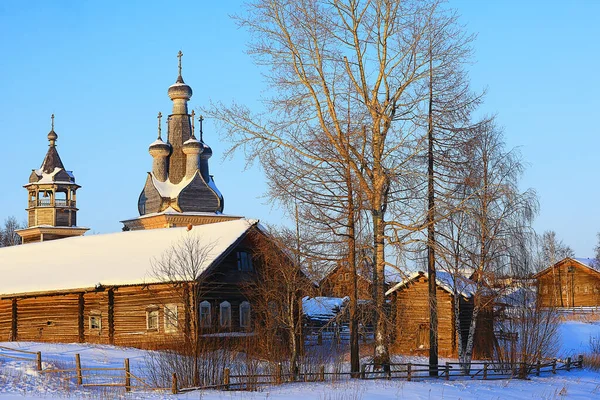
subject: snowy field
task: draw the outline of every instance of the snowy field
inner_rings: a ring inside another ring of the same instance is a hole
[[[434,399],[498,399],[587,399],[600,398],[600,373],[587,370],[562,371],[554,376],[533,377],[529,380],[491,381],[462,380],[449,382],[441,380],[408,382],[400,380],[350,381],[335,383],[298,383],[264,388],[256,392],[228,392],[214,391],[192,392],[175,396],[168,393],[135,391],[126,395],[122,389],[108,391],[70,386],[55,376],[38,374],[34,369],[34,362],[18,361],[0,357],[0,400],[69,398],[74,399],[111,399],[115,398],[132,399],[204,399],[208,400],[227,399],[303,399],[333,400]],[[130,358],[132,374],[144,377],[146,364],[145,359],[147,352],[135,349],[125,349],[108,346],[73,344],[6,343],[0,344],[29,351],[42,351],[44,367],[72,368],[74,364],[74,354],[80,353],[82,367],[122,367],[124,358]],[[560,325],[561,345],[560,355],[565,356],[588,352],[590,348],[590,338],[600,337],[600,323],[570,322]]]

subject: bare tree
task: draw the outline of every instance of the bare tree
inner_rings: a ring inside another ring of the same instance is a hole
[[[276,343],[280,342],[282,332],[285,337],[290,363],[290,372],[294,377],[298,372],[298,361],[302,348],[302,297],[311,294],[312,284],[296,262],[293,256],[296,251],[296,240],[294,232],[284,230],[279,235],[272,231],[269,235],[257,235],[256,240],[255,254],[260,265],[257,271],[257,279],[247,285],[248,296],[254,305],[254,311],[264,323],[257,327],[260,337],[264,339],[263,346],[273,347]]]
[[[5,247],[17,245],[21,244],[21,238],[16,232],[16,231],[25,227],[19,224],[14,216],[10,216],[4,220],[4,226],[0,228],[0,247]]]
[[[183,332],[186,350],[193,356],[192,381],[194,386],[198,386],[200,382],[199,360],[201,347],[200,340],[202,327],[200,319],[199,304],[205,289],[202,284],[205,278],[204,274],[212,259],[211,257],[215,243],[204,243],[200,237],[189,229],[176,242],[159,257],[151,260],[152,268],[151,273],[153,278],[171,286],[178,299],[184,306],[188,317],[182,330],[178,324],[177,329]]]
[[[410,162],[417,153],[421,138],[414,120],[427,93],[423,84],[427,78],[431,53],[427,38],[431,31],[456,26],[455,22],[448,18],[436,1],[320,1],[256,0],[249,5],[247,15],[239,18],[240,24],[248,29],[254,37],[249,49],[259,64],[272,68],[266,77],[276,93],[265,101],[265,113],[254,113],[244,106],[215,104],[208,113],[221,122],[234,144],[231,151],[242,148],[251,160],[273,152],[280,159],[294,152],[310,159],[314,133],[319,131],[319,144],[331,149],[337,160],[347,163],[361,193],[372,224],[374,265],[373,287],[376,308],[375,363],[389,364],[389,356],[384,289],[386,230],[392,226],[395,230],[414,231],[424,230],[422,220],[415,224],[411,217],[387,221],[386,216],[390,202],[403,201],[402,192]],[[448,40],[436,50],[436,57],[442,57],[458,45],[456,41]],[[351,109],[352,121],[345,120]],[[355,135],[348,141],[348,134]]]

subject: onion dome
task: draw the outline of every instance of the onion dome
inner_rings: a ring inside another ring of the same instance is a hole
[[[168,90],[168,94],[171,100],[178,99],[185,99],[187,102],[191,98],[193,93],[191,87],[186,84],[183,79],[181,73],[181,58],[183,54],[180,50],[178,54],[179,62],[179,72],[178,77],[175,84],[171,85]]]
[[[163,156],[165,157],[169,155],[171,151],[171,146],[169,143],[165,143],[161,138],[158,138],[158,139],[151,143],[149,147],[149,153],[153,156]]]
[[[158,118],[158,137],[155,141],[150,144],[149,149],[149,153],[153,156],[161,156],[165,157],[169,155],[171,151],[171,145],[163,141],[161,137],[161,121],[162,115],[159,111],[157,118]]]
[[[184,142],[182,149],[185,155],[186,154],[198,154],[203,153],[204,149],[203,144],[198,140],[194,137],[192,136],[191,138]]]
[[[201,157],[208,160],[212,155],[213,153],[211,147],[206,144],[203,142],[201,142],[203,149]]]

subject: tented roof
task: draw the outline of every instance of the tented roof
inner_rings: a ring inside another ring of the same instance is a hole
[[[229,221],[195,226],[189,231],[185,228],[170,228],[134,231],[75,237],[3,248],[0,248],[0,295],[86,288],[90,288],[100,284],[105,286],[116,285],[154,283],[162,281],[151,273],[153,259],[159,258],[175,244],[183,238],[190,235],[197,236],[202,244],[206,244],[208,250],[200,268],[201,273],[205,271],[223,256],[235,244],[245,236],[249,229],[258,224],[257,220],[240,219]]]

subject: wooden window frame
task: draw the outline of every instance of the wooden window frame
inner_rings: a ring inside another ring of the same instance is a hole
[[[240,327],[243,328],[249,328],[251,325],[251,307],[249,302],[248,301],[244,301],[240,303],[239,310],[239,314]],[[247,319],[246,323],[244,323],[244,310],[247,310],[247,315],[246,319]]]
[[[231,303],[227,301],[224,301],[220,303],[219,308],[219,324],[221,328],[231,328],[232,324],[232,310]],[[227,317],[228,321],[224,321],[224,309],[227,310]],[[223,323],[226,322],[228,323]]]
[[[159,330],[159,309],[156,305],[151,307],[146,308],[146,330],[149,331],[154,331],[158,332]],[[151,326],[150,322],[154,319],[153,315],[155,314],[156,316],[155,321],[155,326]]]
[[[88,317],[88,322],[89,330],[92,331],[101,331],[102,327],[102,316],[99,314],[93,313],[95,314],[90,314]],[[97,320],[97,327],[93,326],[92,320]]]
[[[164,333],[174,333],[178,331],[178,308],[177,304],[165,304],[163,309],[164,321]]]
[[[243,250],[239,250],[236,252],[238,272],[239,271],[244,272],[252,272],[254,271],[252,259],[252,255],[249,251]]]
[[[212,323],[212,307],[211,303],[205,300],[201,302],[200,301],[199,310],[199,314],[200,326],[204,328],[211,327]],[[209,311],[205,314],[204,315],[202,311],[203,309],[207,309]],[[204,318],[204,317],[206,314],[207,318]]]

